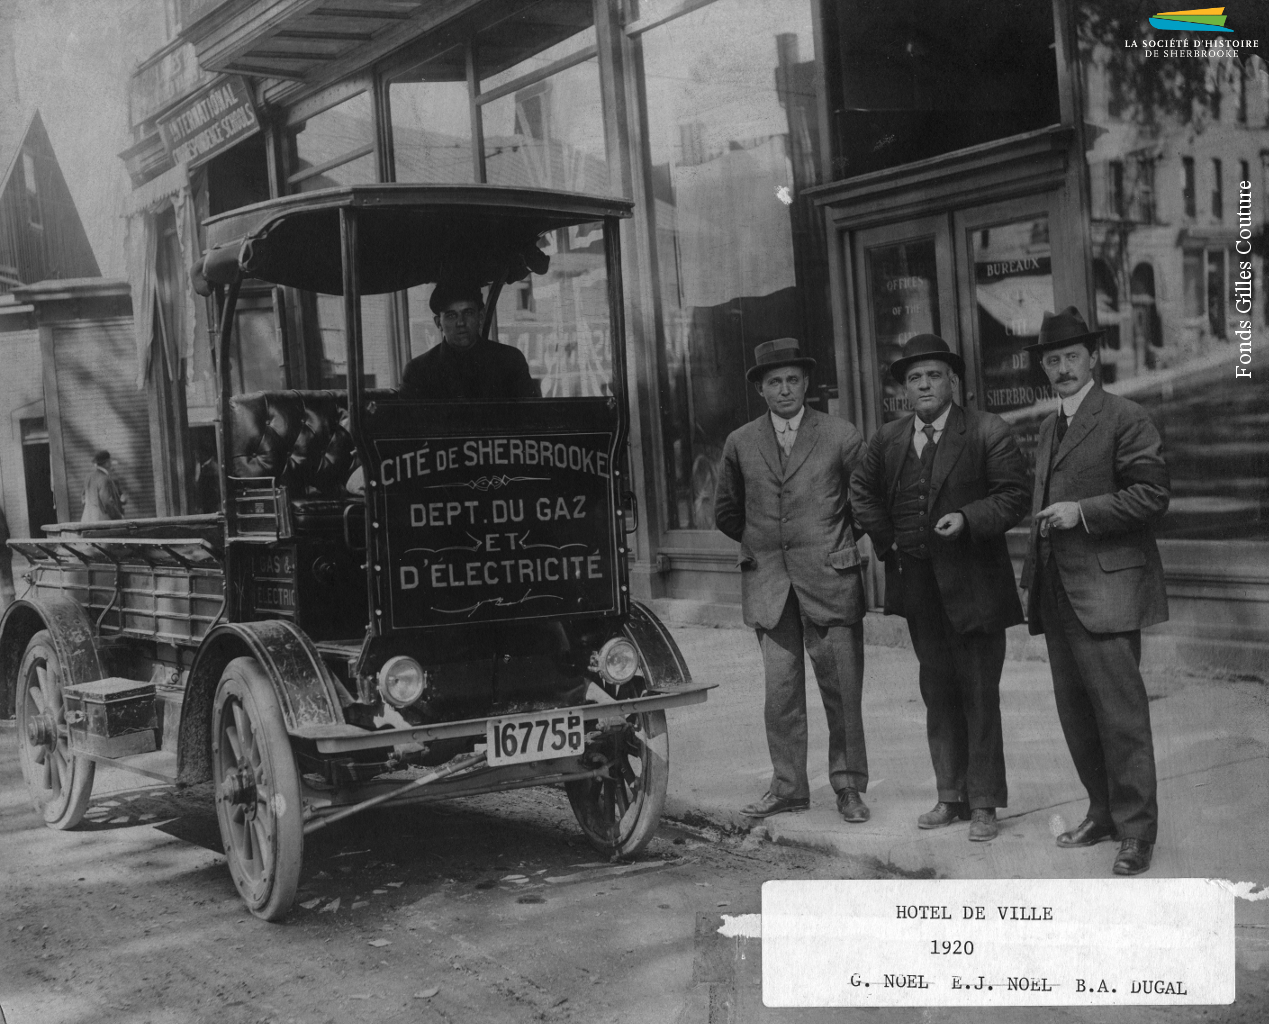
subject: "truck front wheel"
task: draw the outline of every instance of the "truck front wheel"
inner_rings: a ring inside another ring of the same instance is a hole
[[[212,746],[218,824],[231,876],[249,910],[266,921],[280,920],[292,904],[302,870],[303,830],[299,772],[275,692],[256,659],[243,657],[228,663],[218,684],[214,703]]]
[[[607,776],[566,783],[566,790],[576,818],[592,846],[609,857],[633,857],[645,848],[655,833],[664,807],[669,768],[668,737],[665,712],[659,710],[627,716],[625,728],[606,735],[598,749],[610,758]]]

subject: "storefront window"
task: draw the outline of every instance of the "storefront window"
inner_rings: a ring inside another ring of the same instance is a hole
[[[982,408],[1014,422],[1015,434],[1029,469],[1033,471],[1040,418],[1034,413],[1038,402],[1046,413],[1054,396],[1041,369],[1033,363],[1027,348],[1037,341],[1044,312],[1055,310],[1048,217],[1042,216],[970,230],[969,244],[973,265],[978,342],[981,354],[982,380]],[[1118,355],[1107,344],[1101,355],[1109,365]]]
[[[766,407],[744,377],[758,343],[783,336],[796,336],[820,363],[812,387],[835,385],[831,330],[827,310],[822,219],[800,192],[819,180],[818,72],[811,0],[721,0],[639,34],[636,52],[643,94],[659,294],[660,401],[667,500],[667,524],[672,528],[712,529],[714,485],[725,436]],[[822,410],[831,390],[816,390],[811,396]]]
[[[374,182],[376,178],[374,154],[374,125],[370,93],[361,93],[292,126],[287,130],[287,178],[290,192],[305,192],[340,185]]]
[[[925,333],[941,334],[935,240],[931,237],[871,248],[866,255],[869,294],[873,334],[876,340],[883,423],[902,418],[909,410],[903,386],[893,380],[889,372],[890,364],[900,356],[903,345],[915,335]]]
[[[1009,4],[1004,11],[998,0],[840,0],[825,4],[825,24],[835,56],[836,72],[830,72],[830,98],[836,122],[835,178],[847,178],[1052,125],[1060,121],[1051,4],[1038,2]]]
[[[605,194],[611,191],[606,152],[602,99],[597,58],[592,56],[544,78],[531,77],[557,63],[593,50],[594,32],[593,26],[482,80],[481,96],[495,96],[481,106],[486,181],[492,184],[556,189]],[[528,79],[520,88],[499,97],[502,88],[522,79]],[[477,54],[484,52],[478,39]]]
[[[1128,216],[1112,222],[1094,214],[1091,226],[1093,256],[1105,264],[1122,294],[1132,295],[1132,311],[1120,321],[1120,352],[1109,388],[1144,405],[1162,434],[1172,480],[1172,503],[1159,533],[1175,538],[1269,538],[1269,440],[1260,417],[1269,399],[1269,382],[1262,373],[1236,379],[1236,368],[1269,360],[1269,334],[1265,321],[1263,256],[1239,233],[1266,221],[1266,164],[1257,157],[1269,147],[1269,97],[1257,61],[1223,57],[1170,56],[1124,43],[1149,37],[1152,32],[1136,8],[1107,0],[1081,0],[1076,9],[1079,52],[1091,88],[1084,120],[1100,129],[1086,156],[1094,184],[1107,162],[1149,154],[1158,167],[1157,224],[1138,215],[1129,195]],[[1230,181],[1229,166],[1258,175]]]
[[[471,114],[465,64],[465,48],[455,47],[395,78],[388,86],[396,181],[427,183],[466,183],[475,180],[471,140]]]

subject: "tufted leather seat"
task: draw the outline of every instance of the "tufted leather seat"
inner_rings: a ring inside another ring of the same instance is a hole
[[[231,475],[239,477],[273,477],[292,501],[343,498],[346,481],[354,466],[355,452],[351,437],[343,424],[347,395],[341,391],[289,391],[258,392],[231,398],[234,415]]]

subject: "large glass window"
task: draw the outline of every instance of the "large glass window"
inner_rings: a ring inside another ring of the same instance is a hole
[[[286,133],[287,151],[287,178],[290,192],[305,192],[340,185],[374,182],[377,178],[374,151],[374,124],[370,93],[363,92],[291,126]]]
[[[830,73],[830,97],[836,123],[835,178],[847,178],[1059,123],[1059,112],[1052,9],[1048,2],[1000,4],[999,0],[838,0],[823,5],[836,70]]]
[[[508,67],[500,67],[504,50],[493,45],[489,36],[504,37],[509,27],[505,22],[476,38],[476,52],[482,74],[480,97],[486,182],[493,184],[557,189],[605,194],[611,190],[606,154],[602,99],[593,25]]]
[[[1240,219],[1247,208],[1252,226],[1266,220],[1266,164],[1255,158],[1269,146],[1269,99],[1254,61],[1239,62],[1235,57],[1176,57],[1124,43],[1151,35],[1144,10],[1109,0],[1082,0],[1076,7],[1079,53],[1090,88],[1084,120],[1099,129],[1086,157],[1094,177],[1109,161],[1148,158],[1159,168],[1154,219],[1141,215],[1142,206],[1127,196],[1127,215],[1112,222],[1094,212],[1091,228],[1093,255],[1104,266],[1119,294],[1131,295],[1131,311],[1120,316],[1120,346],[1107,387],[1144,405],[1161,432],[1172,481],[1172,504],[1159,532],[1175,538],[1269,538],[1269,437],[1263,428],[1262,411],[1269,402],[1269,377],[1236,378],[1244,356],[1255,366],[1269,361],[1269,334],[1265,321],[1263,256],[1257,251],[1240,252]],[[1227,181],[1230,166],[1259,175],[1257,180]]]
[[[443,183],[464,183],[475,180],[471,138],[471,112],[466,73],[466,52],[464,47],[455,47],[392,79],[388,91],[395,165],[395,180],[399,182]]]
[[[901,418],[910,412],[903,386],[894,381],[889,371],[891,363],[901,355],[903,346],[910,338],[923,333],[942,334],[940,312],[935,239],[930,237],[895,243],[868,249],[866,253],[867,275],[873,334],[877,349],[877,360],[882,398],[882,422],[888,422]]]
[[[812,0],[721,0],[638,34],[636,52],[645,108],[646,158],[655,224],[655,256],[659,283],[658,324],[660,395],[669,527],[707,529],[713,526],[712,495],[726,434],[766,407],[744,376],[759,342],[795,335],[819,362],[812,398],[823,409],[836,379],[827,306],[822,220],[801,190],[819,181],[818,76]]]

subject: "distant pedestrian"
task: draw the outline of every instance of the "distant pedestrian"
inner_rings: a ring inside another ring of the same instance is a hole
[[[1026,468],[1010,427],[998,416],[953,404],[965,363],[940,336],[925,333],[911,338],[890,368],[891,377],[903,386],[914,413],[879,428],[851,482],[854,511],[886,566],[885,611],[905,616],[919,665],[919,687],[927,710],[926,726],[937,791],[935,808],[918,816],[918,827],[932,830],[971,817],[968,839],[987,842],[999,834],[995,811],[1008,802],[999,695],[1006,645],[1005,628],[1024,621],[1005,534],[1025,516],[1027,505]]]
[[[870,814],[860,795],[867,788],[868,774],[862,713],[864,595],[849,494],[849,477],[863,449],[860,432],[845,420],[804,406],[814,360],[802,355],[797,339],[781,338],[756,347],[756,364],[746,375],[766,401],[769,411],[731,433],[725,441],[714,501],[715,523],[724,534],[738,542],[744,622],[756,629],[765,668],[765,726],[773,772],[767,793],[741,813],[760,817],[809,807],[808,747],[804,647],[813,664],[829,727],[829,776],[839,811],[846,822],[866,822]]]
[[[1022,585],[1028,588],[1029,632],[1045,634],[1059,719],[1079,777],[1089,795],[1089,809],[1080,825],[1057,836],[1058,847],[1089,847],[1106,839],[1121,840],[1113,873],[1133,876],[1149,869],[1157,833],[1157,785],[1148,699],[1139,669],[1141,628],[1168,619],[1164,574],[1152,528],[1169,508],[1170,481],[1158,432],[1140,405],[1105,391],[1095,377],[1101,331],[1090,331],[1074,306],[1055,314],[1045,313],[1037,344],[1030,348],[1060,398],[1059,409],[1040,424],[1032,508],[1034,518]]]
[[[4,511],[0,507],[0,609],[7,607],[16,597],[12,565],[12,549],[8,547],[7,542],[10,538],[10,531]]]
[[[94,457],[94,465],[85,483],[82,498],[83,503],[82,522],[123,519],[124,514],[123,507],[124,501],[117,483],[111,475],[112,460],[109,452],[101,449]]]

